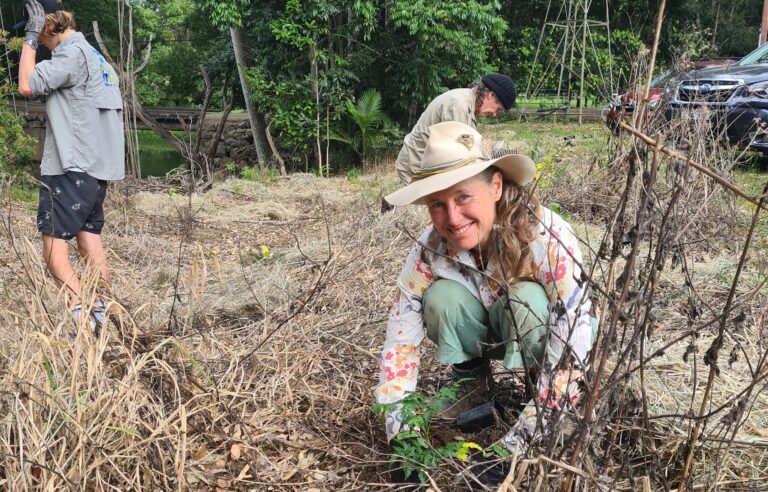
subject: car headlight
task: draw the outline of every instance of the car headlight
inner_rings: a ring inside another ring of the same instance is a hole
[[[764,99],[768,99],[768,81],[764,81],[747,86],[748,95]]]

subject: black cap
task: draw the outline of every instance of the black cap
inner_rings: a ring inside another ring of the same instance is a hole
[[[516,90],[513,81],[509,76],[497,73],[490,73],[481,78],[481,82],[489,89],[494,92],[506,110],[509,110],[514,104],[516,97]]]
[[[46,14],[54,13],[63,9],[62,0],[37,0],[43,7]],[[25,2],[22,0],[21,4],[22,20],[16,24],[11,28],[11,32],[18,34],[23,33],[25,27],[28,20],[27,10],[24,6]]]

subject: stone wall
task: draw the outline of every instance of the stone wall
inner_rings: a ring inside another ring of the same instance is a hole
[[[255,150],[253,146],[253,137],[250,131],[250,125],[246,114],[240,113],[234,113],[229,115],[224,132],[217,148],[215,165],[222,165],[231,160],[255,160]],[[25,104],[21,113],[25,120],[25,132],[37,138],[38,142],[35,159],[39,161],[42,157],[45,136],[46,118],[44,105],[38,102],[31,102]],[[206,118],[203,133],[203,147],[207,146],[214,134],[221,117],[221,113],[209,113]],[[156,117],[153,113],[161,114],[164,110],[151,108],[148,111]],[[140,123],[140,128],[145,129],[144,125]],[[166,110],[167,113],[174,110]]]
[[[21,113],[23,118],[23,124],[25,133],[36,138],[37,142],[34,158],[34,160],[39,161],[42,159],[43,154],[46,129],[46,119],[44,113]]]
[[[247,119],[227,120],[224,132],[217,148],[215,164],[220,166],[231,160],[239,160],[251,158],[255,151],[253,144],[253,137],[250,129],[250,125]],[[215,133],[219,121],[211,122],[209,118],[206,118],[206,123],[203,132],[202,144],[204,148],[208,146]]]

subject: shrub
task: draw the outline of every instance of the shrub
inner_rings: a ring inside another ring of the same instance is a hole
[[[0,172],[10,172],[30,162],[34,155],[36,139],[24,133],[22,117],[10,109],[6,103],[7,98],[16,92],[16,86],[4,80],[0,85]],[[5,32],[0,30],[0,67],[5,66],[9,63],[8,55],[11,51],[20,50],[21,44],[8,40]]]

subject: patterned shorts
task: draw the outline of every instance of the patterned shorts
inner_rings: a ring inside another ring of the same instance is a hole
[[[40,181],[37,221],[38,230],[42,233],[56,238],[67,239],[74,237],[81,231],[96,234],[100,234],[104,224],[103,202],[106,196],[108,181],[99,180],[84,173],[70,171],[61,175],[41,176]]]

